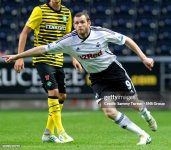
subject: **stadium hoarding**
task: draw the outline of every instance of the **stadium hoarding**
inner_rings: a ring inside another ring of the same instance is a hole
[[[7,64],[3,62],[0,62],[1,66],[0,71],[0,99],[3,98],[23,98],[40,98],[44,97],[45,92],[40,81],[40,79],[36,69],[32,65],[31,61],[27,61],[25,64],[25,69],[19,73],[16,73],[13,67],[14,64]],[[69,96],[70,97],[82,97],[86,95],[90,98],[91,97],[92,99],[92,92],[88,78],[88,76],[85,72],[81,73],[80,73],[76,70],[74,68],[71,62],[67,62],[69,63],[65,63],[64,72],[65,70],[66,89]]]
[[[31,61],[26,61],[25,65],[25,69],[20,73],[18,74],[16,73],[13,67],[13,63],[9,64],[3,63],[5,62],[0,62],[0,99],[5,98],[21,98],[19,99],[26,98],[40,98],[44,97],[45,92],[42,86],[40,81],[39,76],[36,70],[32,65]],[[144,67],[144,65],[140,62],[123,62],[122,64],[127,71],[133,82],[138,92],[139,91],[160,91],[160,64],[156,62],[154,69],[150,71]],[[66,83],[68,98],[71,98],[76,97],[81,99],[82,98],[93,98],[93,93],[91,88],[90,87],[90,83],[87,72],[80,73],[76,70],[74,68],[71,62],[70,61],[66,61],[64,65],[64,69],[66,77]]]
[[[159,63],[155,63],[155,65],[151,72],[145,67],[143,63],[139,62],[125,62],[123,63],[122,63],[124,68],[125,68],[135,86],[137,91],[160,91],[160,65]]]

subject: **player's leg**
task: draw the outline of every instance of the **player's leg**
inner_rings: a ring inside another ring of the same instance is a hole
[[[61,118],[60,109],[59,104],[58,97],[54,96],[49,96],[52,94],[50,94],[53,90],[50,91],[48,91],[48,101],[49,111],[48,118],[46,126],[44,133],[42,137],[42,141],[45,142],[49,142],[49,141],[58,143],[62,143],[61,142],[54,134],[54,131],[55,127],[55,125],[59,132],[64,132],[64,127],[63,129]],[[58,118],[57,122],[56,119],[56,118]]]
[[[66,92],[66,87],[65,78],[65,74],[63,68],[56,68],[55,77],[56,80],[58,84],[59,94],[58,95],[60,108],[62,112],[63,105],[66,98],[67,97]]]
[[[64,127],[63,129],[61,118],[61,114],[59,105],[58,92],[56,80],[53,72],[55,71],[53,66],[50,66],[46,64],[42,63],[38,63],[37,65],[36,63],[36,67],[41,79],[41,80],[48,92],[48,101],[49,111],[47,123],[45,131],[42,137],[42,141],[46,142],[49,141],[53,141],[58,143],[60,142],[56,140],[57,138],[58,140],[57,136],[54,141],[54,138],[50,138],[53,134],[53,137],[54,137],[54,127],[56,127],[59,133],[60,132],[64,132]]]
[[[151,139],[149,135],[143,130],[130,120],[127,116],[122,113],[118,111],[117,110],[114,105],[110,105],[106,104],[109,102],[109,103],[113,101],[106,101],[105,98],[106,94],[110,93],[109,92],[108,89],[108,85],[95,83],[95,84],[92,85],[93,91],[95,92],[97,101],[96,101],[107,117],[114,121],[115,123],[124,129],[128,129],[127,130],[132,132],[140,136],[140,140],[138,144],[138,145],[142,145],[147,144],[151,142]]]
[[[127,80],[125,80],[126,85],[125,83],[127,89],[129,90],[127,92],[126,90],[126,95],[127,93],[129,97],[130,95],[130,99],[132,103],[133,101],[134,105],[129,105],[139,112],[143,119],[144,118],[145,120],[148,124],[152,131],[156,131],[157,129],[157,124],[154,118],[151,114],[149,110],[147,108],[144,102],[144,101],[138,99],[138,97],[136,93],[136,91],[132,82],[131,79],[127,78]],[[123,82],[122,84],[124,84]],[[133,94],[135,95],[132,95]]]
[[[59,94],[58,92],[59,104],[60,109],[62,112],[63,105],[67,95],[66,94],[66,87],[65,80],[65,76],[63,68],[56,68],[55,77],[58,84]],[[69,142],[74,141],[72,137],[70,136],[65,132],[58,133],[59,135],[59,139],[63,142]]]
[[[64,93],[59,93],[58,98],[59,96],[59,102],[60,110],[62,111],[65,99],[66,99],[66,94]]]
[[[52,135],[54,135],[55,125],[51,114],[49,112],[46,126],[44,133],[42,137],[42,141],[45,142],[51,141],[53,140],[49,140],[49,136]],[[47,90],[45,85],[43,83],[42,86],[48,95],[48,90]],[[49,98],[48,96],[48,107],[50,102]]]
[[[132,96],[131,100],[134,100],[132,101],[136,103],[139,105],[129,105],[131,106],[136,110],[138,111],[148,124],[149,126],[152,130],[152,131],[156,131],[157,129],[157,124],[154,118],[151,114],[149,110],[147,110],[147,109],[144,102],[139,100],[138,101],[138,97],[134,86],[131,80],[126,71],[119,62],[116,61],[116,63],[119,67],[118,69],[122,70],[122,74],[120,70],[120,76],[121,75],[123,79],[119,84],[120,84],[119,87],[120,89],[117,90],[121,91],[126,92],[127,95],[131,97]]]
[[[54,123],[55,124],[51,124],[51,125],[55,125],[55,126],[57,129],[58,134],[63,133],[61,132],[65,132],[65,131],[62,124],[61,117],[61,112],[59,104],[59,99],[56,93],[58,93],[58,90],[56,89],[52,90],[48,90],[48,99],[49,113]],[[50,126],[49,127],[47,122],[47,128],[51,127]]]
[[[125,77],[125,72],[117,63],[113,62],[107,69],[99,73],[94,74],[90,74],[90,79],[92,84],[91,86],[96,96],[94,97],[96,98],[98,103],[106,115],[121,127],[139,135],[140,136],[140,140],[138,144],[138,145],[142,145],[147,144],[151,142],[151,139],[149,135],[134,123],[125,115],[120,112],[119,113],[113,105],[111,108],[111,104],[107,105],[105,100],[105,96],[109,96],[110,99],[110,94],[114,94],[114,92],[125,92],[125,88],[127,92],[128,90],[127,85],[126,87],[127,82],[124,81]],[[130,90],[131,94],[133,91]]]
[[[157,131],[157,124],[154,118],[151,114],[151,113],[147,108],[144,102],[144,101],[138,99],[138,96],[136,100],[134,100],[134,103],[136,104],[137,102],[138,105],[131,105],[135,110],[137,110],[142,117],[147,123],[151,129],[153,131]]]
[[[53,81],[55,85],[54,87],[56,87],[56,83],[57,81],[58,89],[51,90],[47,91],[47,89],[43,83],[43,86],[44,88],[48,94],[48,96],[50,95],[59,99],[59,105],[61,112],[62,110],[63,105],[65,98],[66,100],[66,94],[65,81],[64,83],[65,76],[63,71],[64,70],[57,67],[53,67],[52,73],[53,72],[54,72],[53,77],[53,79],[55,76],[55,80],[54,78],[53,80]],[[51,114],[50,116],[49,114],[48,119],[45,132],[48,132],[49,129],[52,134],[54,134],[55,123],[54,125],[54,123]],[[51,101],[52,100],[48,99],[48,106],[49,104]]]
[[[43,87],[46,91],[48,95],[48,105],[50,109],[51,104],[54,103],[59,103],[57,95],[58,95],[58,92],[56,82],[53,73],[55,71],[54,68],[44,63],[37,63],[36,66],[36,68],[38,72],[40,77],[43,84]],[[49,109],[48,117],[46,127],[44,133],[42,137],[42,141],[44,142],[48,142],[50,141],[59,143],[60,141],[54,134],[55,125],[54,123],[53,116]],[[59,116],[60,118],[60,115]]]
[[[117,109],[113,107],[109,107],[103,104],[102,105],[103,101],[101,101],[99,102],[102,109],[106,116],[111,119],[118,125],[122,128],[132,132],[136,134],[140,137],[140,141],[136,144],[138,145],[142,145],[149,144],[151,141],[151,137],[143,130],[133,122],[124,114],[118,111],[117,110]]]
[[[55,127],[52,117],[52,116],[49,112],[48,117],[47,124],[45,130],[44,135],[52,135],[50,134],[54,135],[54,131]],[[47,90],[45,85],[43,83],[42,86],[47,94],[48,94],[48,90]],[[49,98],[48,97],[48,107],[50,102]]]

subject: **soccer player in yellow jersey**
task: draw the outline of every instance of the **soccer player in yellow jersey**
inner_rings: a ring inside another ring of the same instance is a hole
[[[63,64],[64,58],[63,53],[57,54],[48,53],[40,56],[34,57],[32,59],[33,63],[37,70],[39,74],[44,87],[48,94],[48,99],[49,113],[46,128],[44,133],[42,137],[42,142],[48,142],[50,141],[60,143],[70,142],[74,140],[65,132],[65,131],[62,125],[61,116],[61,112],[64,100],[66,99],[66,94],[65,83],[64,79],[65,77],[63,69]],[[30,32],[34,29],[34,46],[36,47],[41,45],[45,45],[59,39],[63,36],[71,31],[72,23],[72,18],[70,10],[61,4],[61,0],[51,0],[46,4],[41,5],[34,8],[24,28],[20,35],[18,47],[18,53],[23,52],[26,44],[27,38]],[[23,59],[18,59],[14,66],[15,70],[19,73],[24,67],[24,63]],[[82,71],[82,67],[77,61],[76,59],[72,58],[74,67],[80,71]],[[54,130],[56,126],[59,137],[58,139],[54,134]]]

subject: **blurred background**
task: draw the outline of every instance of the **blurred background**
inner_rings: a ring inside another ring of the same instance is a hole
[[[150,102],[155,102],[164,103],[164,105],[149,106],[156,108],[171,108],[171,29],[171,0],[88,0],[62,0],[62,4],[63,4],[72,10],[73,15],[80,11],[87,11],[90,16],[92,23],[92,25],[105,27],[117,32],[124,34],[130,37],[139,45],[143,52],[149,56],[154,58],[155,62],[155,67],[151,72],[146,69],[133,52],[124,46],[110,45],[109,46],[112,52],[118,56],[118,60],[121,62],[128,72],[136,88],[141,99],[144,99]],[[3,60],[0,60],[0,108],[3,109],[18,108],[22,107],[27,108],[47,108],[46,94],[42,88],[37,72],[31,64],[31,59],[26,59],[25,69],[19,74],[16,73],[13,68],[13,64],[8,65],[3,62]],[[0,0],[0,56],[7,54],[17,53],[17,49],[19,34],[21,31],[32,11],[35,6],[47,2],[44,0]],[[97,105],[93,102],[94,98],[86,72],[80,73],[74,69],[68,56],[65,56],[65,63],[64,65],[66,76],[68,98],[65,105],[66,108],[91,109],[97,109]],[[33,34],[28,37],[26,49],[33,47]]]

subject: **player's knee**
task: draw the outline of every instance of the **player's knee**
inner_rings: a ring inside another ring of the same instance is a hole
[[[59,99],[64,101],[66,98],[67,97],[66,94],[59,93],[58,97]]]
[[[113,112],[107,112],[106,115],[107,117],[112,119],[116,117],[116,114]]]
[[[58,97],[59,93],[57,89],[52,89],[54,90],[48,90],[48,96],[53,96]]]
[[[104,112],[107,117],[111,119],[114,119],[117,115],[117,111],[114,109],[106,109]]]

